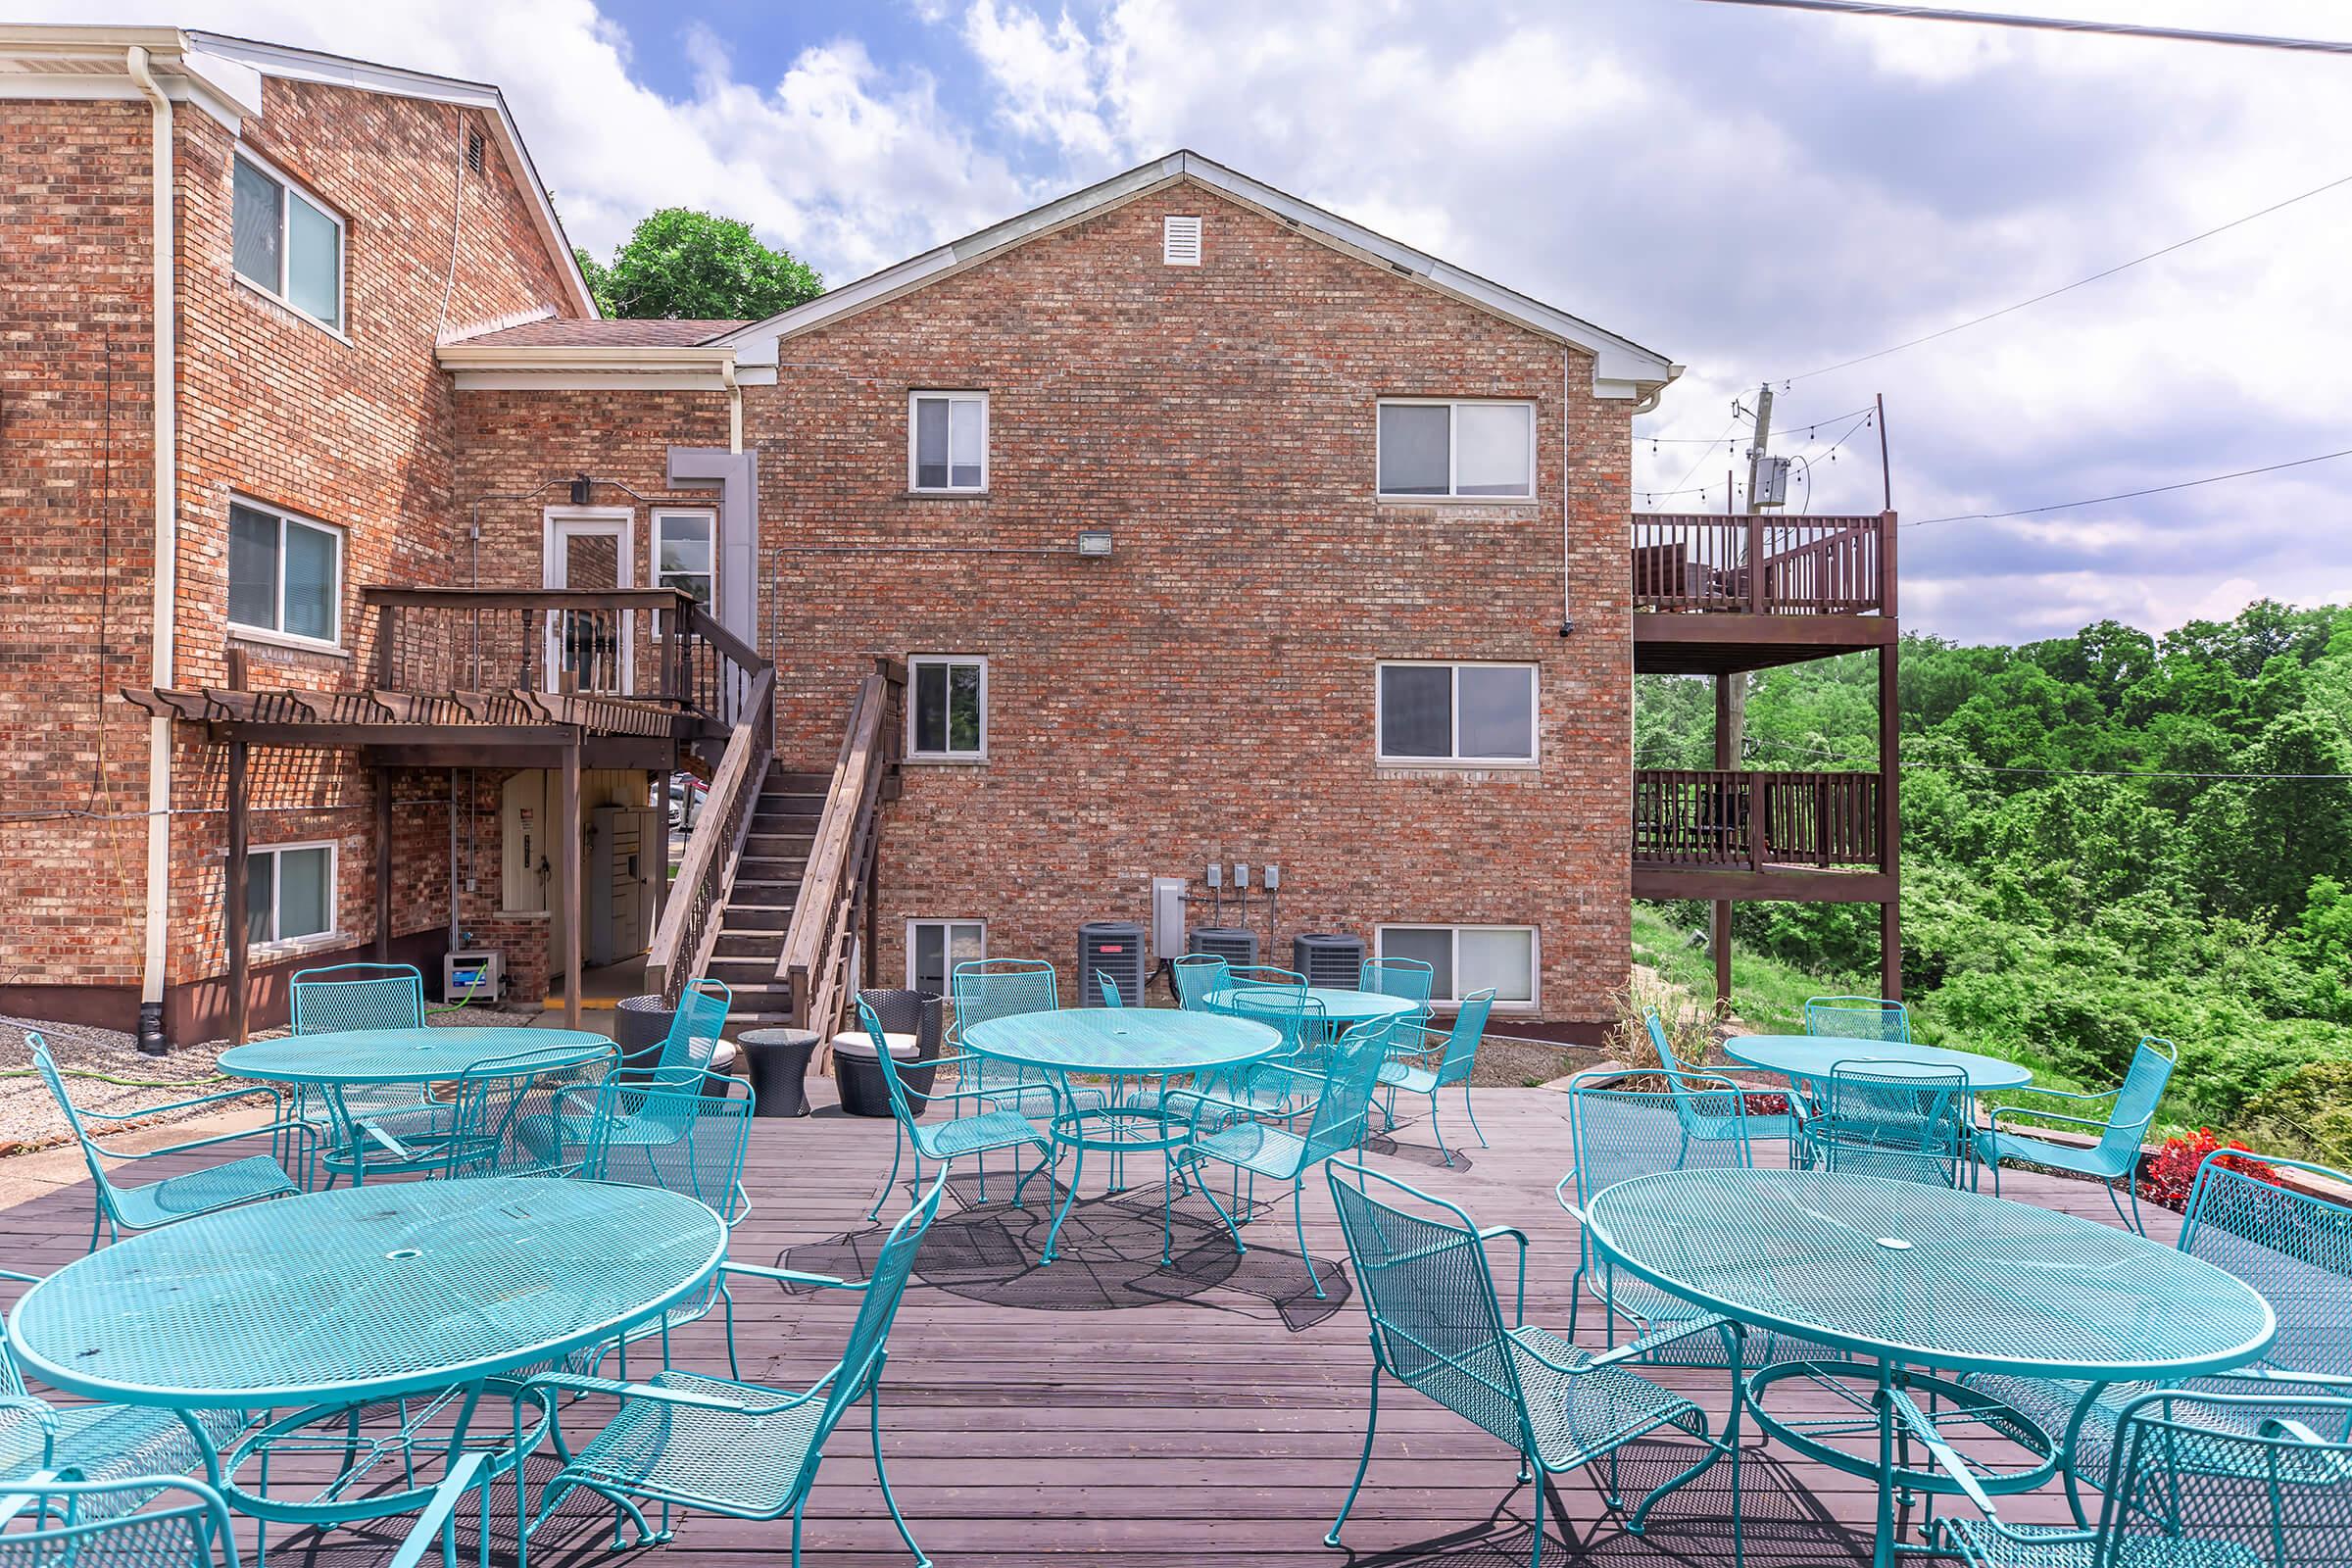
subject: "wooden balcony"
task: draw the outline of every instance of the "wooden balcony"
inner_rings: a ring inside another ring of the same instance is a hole
[[[1643,769],[1636,770],[1632,858],[1637,898],[1755,897],[1844,902],[1883,899],[1894,873],[1886,854],[1891,805],[1878,773]]]
[[[1890,514],[1828,516],[1636,514],[1631,516],[1630,551],[1638,670],[1675,673],[1718,673],[1804,660],[1891,643],[1896,639],[1895,516]]]

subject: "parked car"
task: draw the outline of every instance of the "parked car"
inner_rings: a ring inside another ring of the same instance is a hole
[[[670,782],[669,826],[673,832],[684,831],[690,832],[699,818],[707,797],[708,787],[703,781],[689,773],[677,772],[672,775]]]

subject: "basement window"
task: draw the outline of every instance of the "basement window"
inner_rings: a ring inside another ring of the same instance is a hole
[[[233,158],[232,260],[236,275],[318,323],[340,334],[344,328],[344,224],[327,208],[250,154],[240,151]]]
[[[338,648],[343,540],[341,531],[257,503],[232,499],[229,505],[227,620],[235,632],[319,648]]]
[[[246,913],[248,943],[256,945],[285,943],[333,933],[336,875],[336,848],[331,842],[253,849],[247,854]]]
[[[1532,499],[1535,479],[1535,411],[1533,403],[1391,399],[1379,402],[1377,410],[1377,489],[1380,497],[1405,499]]]
[[[910,990],[929,992],[942,997],[950,996],[955,965],[986,958],[985,922],[974,920],[913,919],[907,923],[907,985]]]
[[[977,392],[917,392],[910,395],[908,436],[908,487],[917,493],[976,493],[988,488],[988,394]]]
[[[1536,761],[1538,678],[1536,665],[1396,662],[1379,664],[1377,693],[1378,761],[1406,765],[1429,763],[1530,765]]]
[[[949,656],[920,656],[909,659],[908,754],[913,760],[947,761],[977,761],[986,760],[987,666],[984,658]]]
[[[1536,1000],[1536,981],[1539,970],[1537,929],[1531,926],[1479,925],[1379,926],[1375,934],[1376,956],[1385,959],[1413,959],[1429,963],[1433,969],[1432,1002],[1439,1004],[1457,1004],[1467,996],[1492,988],[1497,1007],[1531,1007]]]

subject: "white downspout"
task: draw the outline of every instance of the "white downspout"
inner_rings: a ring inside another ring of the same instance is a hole
[[[743,396],[741,387],[737,380],[734,362],[731,356],[721,364],[722,378],[729,398],[729,450],[731,455],[741,455],[743,448]]]
[[[173,120],[171,102],[153,78],[149,50],[133,45],[126,52],[126,73],[152,106],[151,165],[154,322],[153,423],[155,531],[151,666],[153,685],[166,688],[173,682],[176,555],[175,230],[173,200]],[[144,928],[145,944],[138,1041],[141,1051],[160,1054],[164,1048],[161,1013],[167,972],[172,744],[171,720],[159,716],[150,718]]]

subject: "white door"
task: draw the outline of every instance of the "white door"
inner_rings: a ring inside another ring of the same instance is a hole
[[[579,691],[626,695],[632,688],[634,642],[633,613],[623,609],[555,611],[546,617],[545,690],[560,690],[562,673],[571,673]],[[608,590],[633,587],[631,536],[633,514],[625,510],[551,511],[546,517],[544,545],[544,586],[550,589]]]

